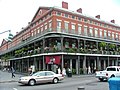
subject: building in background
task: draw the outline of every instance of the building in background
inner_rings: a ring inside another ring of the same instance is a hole
[[[68,8],[68,3],[66,2],[62,2],[62,8],[58,7],[39,7],[33,18],[23,30],[17,33],[13,38],[11,42],[3,43],[1,44],[0,49],[0,60],[4,60],[6,56],[8,58],[6,59],[10,61],[10,66],[14,67],[16,71],[21,72],[27,73],[29,68],[30,67],[34,65],[36,71],[41,70],[51,70],[57,73],[57,69],[59,68],[62,70],[64,67],[66,70],[69,68],[72,70],[73,74],[77,74],[88,73],[88,67],[90,67],[91,73],[94,73],[96,69],[97,70],[102,70],[111,65],[120,65],[120,26],[115,24],[115,20],[112,20],[109,22],[104,21],[100,19],[100,15],[94,16],[96,17],[91,17],[83,14],[81,8],[80,8],[75,11],[70,11]]]

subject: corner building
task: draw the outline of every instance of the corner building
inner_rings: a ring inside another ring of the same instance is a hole
[[[82,14],[82,9],[80,8],[76,11],[70,11],[68,8],[68,3],[66,2],[62,2],[62,8],[58,7],[39,7],[39,8],[35,14],[31,22],[27,23],[29,24],[13,37],[12,42],[6,42],[4,39],[0,47],[0,56],[1,60],[5,60],[5,56],[10,62],[10,66],[14,67],[16,71],[26,73],[28,72],[28,68],[32,65],[34,65],[36,71],[41,70],[51,70],[55,72],[58,67],[62,68],[60,69],[67,68],[65,69],[70,68],[74,74],[82,74],[82,73],[86,74],[88,71],[88,67],[92,68],[91,69],[91,73],[94,73],[96,69],[97,70],[102,70],[111,65],[120,65],[120,26],[115,24],[115,20],[112,20],[109,22],[104,21],[100,19],[100,15],[98,15],[94,17],[92,17]]]

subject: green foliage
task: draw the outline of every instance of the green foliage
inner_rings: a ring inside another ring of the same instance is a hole
[[[76,69],[72,69],[72,74],[76,74]]]
[[[80,68],[80,74],[83,74],[84,73],[84,69],[82,68]]]
[[[115,44],[109,44],[109,48],[112,49],[116,48],[115,47]]]
[[[102,47],[106,47],[107,44],[104,42],[102,42],[98,44],[100,45],[98,46]]]

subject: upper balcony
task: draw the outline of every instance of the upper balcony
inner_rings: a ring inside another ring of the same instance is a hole
[[[21,41],[20,43],[13,47],[12,47],[5,51],[0,52],[0,55],[13,51],[27,45],[33,43],[38,40],[43,40],[41,39],[45,38],[45,36],[49,34],[50,35],[51,34],[56,35],[60,35],[58,36],[62,35],[72,37],[70,36],[78,38],[83,38],[84,39],[85,38],[91,40],[99,41],[112,42],[117,44],[120,45],[120,41],[116,40],[112,40],[108,38],[109,39],[105,39],[100,37],[91,36],[88,34],[89,35],[82,33],[82,34],[77,31],[69,30],[70,31],[67,30],[58,28],[56,29],[48,28],[50,29],[47,29],[41,32],[37,33],[36,34],[36,35],[30,37],[25,40]]]

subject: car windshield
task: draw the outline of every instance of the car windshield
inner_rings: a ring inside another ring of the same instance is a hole
[[[116,71],[116,68],[107,68],[107,71]]]

